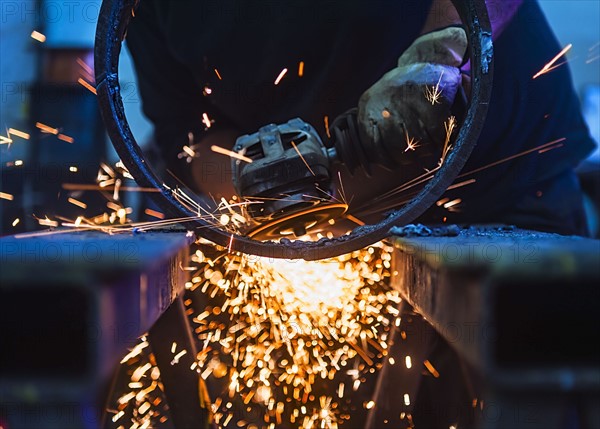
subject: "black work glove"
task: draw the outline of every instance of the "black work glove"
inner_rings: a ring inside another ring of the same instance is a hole
[[[441,149],[446,137],[444,123],[452,115],[451,109],[460,87],[462,79],[460,69],[468,44],[465,31],[459,27],[451,27],[420,36],[400,57],[396,68],[387,73],[360,97],[358,109],[358,129],[361,141],[371,141],[375,145],[384,147],[396,164],[405,163],[406,153],[419,147],[430,153],[436,148]]]

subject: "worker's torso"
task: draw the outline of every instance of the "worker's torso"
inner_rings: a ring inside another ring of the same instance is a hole
[[[324,116],[333,117],[356,105],[360,94],[394,66],[399,56],[419,34],[429,8],[430,0],[346,0],[342,1],[320,0],[252,1],[218,0],[196,1],[180,1],[160,2],[157,6],[164,31],[173,54],[193,70],[198,83],[211,88],[210,100],[246,131],[253,131],[266,123],[286,121],[292,117],[299,116],[323,131]],[[275,81],[284,69],[288,69],[276,86]]]

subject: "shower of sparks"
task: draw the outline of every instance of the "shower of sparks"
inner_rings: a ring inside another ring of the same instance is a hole
[[[251,158],[247,157],[240,153],[220,147],[221,146],[212,145],[211,148],[212,151],[221,154],[229,156],[229,157],[237,159],[248,163],[252,163],[253,161]]]
[[[298,67],[298,76],[301,77],[304,75],[304,61],[300,61]]]
[[[84,79],[79,77],[78,82],[81,85],[93,94],[96,95],[97,95],[97,91],[95,87]]]
[[[31,139],[29,134],[19,130],[13,128],[9,128],[8,130],[8,134],[14,136],[27,140]]]
[[[278,85],[288,71],[288,69],[286,68],[284,68],[277,77],[274,82],[274,85]]]
[[[431,103],[431,105],[439,104],[440,102],[439,100],[443,91],[440,89],[440,85],[443,74],[443,70],[436,85],[434,86],[426,86],[424,90],[426,99]]]
[[[553,70],[565,64],[566,61],[555,65],[556,61],[557,61],[562,57],[572,48],[573,44],[569,44],[564,48],[538,72],[533,76],[533,80],[540,76]]]
[[[190,299],[186,300],[200,345],[197,360],[190,369],[210,381],[210,386],[221,393],[212,392],[212,408],[217,426],[224,427],[233,421],[239,426],[262,428],[276,428],[287,422],[293,426],[305,428],[336,428],[347,419],[354,404],[345,392],[347,385],[357,390],[376,369],[387,354],[389,333],[397,318],[398,293],[387,288],[386,281],[390,276],[391,248],[380,243],[365,249],[332,259],[314,262],[264,259],[222,251],[206,244],[200,245],[191,256],[191,280],[186,286]],[[129,366],[130,390],[121,395],[112,416],[120,422],[126,415],[136,426],[148,421],[151,426],[165,416],[164,401],[154,405],[161,392],[162,387],[146,343],[145,338],[123,360]],[[192,313],[193,302],[203,302],[202,307]],[[369,410],[376,405],[371,401],[361,405]],[[171,348],[176,362],[177,345],[172,343]],[[145,392],[154,385],[150,394]],[[142,374],[155,374],[151,378]]]
[[[34,30],[31,34],[30,37],[35,40],[41,43],[44,43],[46,40],[46,36],[43,34],[39,32]]]

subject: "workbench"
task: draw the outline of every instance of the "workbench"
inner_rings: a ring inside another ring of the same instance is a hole
[[[395,366],[388,359],[381,368],[366,428],[398,427],[398,418],[413,406],[419,406],[418,397],[404,396],[415,389],[409,371],[435,374],[436,369],[422,367],[429,350],[411,356],[412,368],[402,364],[408,342],[427,344],[437,335],[452,347],[458,369],[442,372],[441,379],[453,374],[452,383],[470,385],[462,390],[473,392],[474,428],[563,428],[567,411],[574,409],[581,428],[599,427],[600,359],[597,341],[599,322],[600,241],[520,230],[510,227],[444,228],[406,227],[395,230],[391,285],[404,296],[401,323],[392,336],[388,357],[396,357]],[[0,424],[7,420],[11,428],[100,428],[110,378],[122,358],[142,334],[149,332],[149,342],[160,370],[175,427],[186,428],[206,417],[198,405],[198,382],[188,369],[196,353],[181,298],[186,278],[186,263],[192,238],[186,231],[115,235],[94,232],[38,234],[1,238],[0,247]],[[173,340],[189,350],[179,365],[169,365]]]
[[[187,275],[185,269],[193,236],[185,231],[110,235],[99,232],[58,232],[26,234],[0,238],[0,427],[4,421],[11,428],[37,428],[76,429],[101,427],[106,398],[110,389],[110,381],[120,361],[141,335],[149,331],[149,342],[158,364],[172,414],[177,414],[179,403],[185,410],[180,419],[199,418],[198,382],[188,370],[195,357],[195,350],[181,299]],[[174,340],[190,351],[182,359],[182,365],[172,366],[170,348]],[[182,383],[178,378],[185,369],[186,375]],[[189,390],[184,380],[190,380]]]
[[[580,428],[600,427],[600,287],[600,241],[517,229],[513,227],[432,228],[410,226],[396,229],[391,240],[396,249],[392,261],[392,286],[400,292],[407,305],[400,328],[403,337],[398,336],[389,353],[403,358],[400,365],[385,364],[375,399],[376,407],[371,413],[369,427],[388,427],[384,422],[397,423],[403,396],[411,388],[402,350],[407,347],[406,341],[413,341],[413,349],[423,349],[433,336],[440,336],[451,346],[460,366],[455,372],[465,372],[470,391],[475,391],[472,405],[479,410],[473,424],[482,428],[569,428],[568,422],[577,421]],[[411,356],[418,371],[429,372],[421,363],[428,357],[425,351],[422,356]],[[576,416],[569,416],[570,410],[575,410]]]

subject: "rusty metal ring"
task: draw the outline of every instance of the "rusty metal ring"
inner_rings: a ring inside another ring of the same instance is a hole
[[[454,150],[450,153],[442,167],[413,200],[378,223],[355,228],[349,235],[312,242],[281,240],[283,242],[260,242],[247,237],[231,234],[202,220],[189,221],[187,226],[194,229],[198,235],[230,250],[264,257],[315,260],[332,257],[360,249],[387,237],[391,227],[411,222],[427,210],[446,190],[462,169],[475,146],[485,119],[491,95],[493,59],[492,33],[485,0],[452,0],[467,31],[470,49],[472,80],[471,101],[458,135]],[[163,184],[147,164],[142,152],[130,130],[125,114],[118,81],[118,65],[121,46],[134,8],[139,0],[103,0],[97,25],[95,47],[95,67],[98,101],[109,136],[120,158],[140,186],[157,188],[160,192],[155,194],[155,201],[168,215],[176,217],[190,217],[196,215],[179,202]]]

